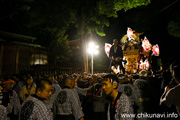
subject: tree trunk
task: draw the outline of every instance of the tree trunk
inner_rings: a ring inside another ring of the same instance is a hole
[[[82,59],[83,57],[82,61],[83,59],[82,64],[82,72],[87,72],[88,74],[88,63],[87,52],[87,48],[86,39],[85,35],[81,35],[81,39],[82,53]]]

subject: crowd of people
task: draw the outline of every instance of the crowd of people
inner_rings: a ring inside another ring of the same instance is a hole
[[[39,76],[23,75],[24,76],[14,75],[4,78],[0,81],[0,120],[47,120],[117,120],[129,120],[140,119],[147,120],[153,117],[151,116],[143,116],[140,118],[136,117],[138,113],[144,114],[146,113],[150,114],[159,113],[172,112],[180,115],[180,99],[179,94],[180,74],[180,66],[176,65],[172,65],[168,71],[154,72],[141,71],[141,72],[134,74],[115,74],[113,73],[109,74],[105,73],[90,75],[92,74],[82,73],[84,74],[73,73],[69,75],[43,75]],[[122,116],[122,114],[131,115],[129,116]]]

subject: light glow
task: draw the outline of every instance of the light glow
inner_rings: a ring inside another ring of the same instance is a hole
[[[93,44],[95,43],[91,42],[88,44],[88,50],[86,51],[90,54],[94,54],[96,55],[100,52],[97,50],[99,47],[100,46]]]
[[[99,46],[95,44],[92,42],[91,41],[88,45],[88,50],[87,51],[90,55],[91,53],[91,65],[92,69],[91,67],[92,74],[93,76],[93,56],[94,54],[97,55],[99,51],[98,50]]]

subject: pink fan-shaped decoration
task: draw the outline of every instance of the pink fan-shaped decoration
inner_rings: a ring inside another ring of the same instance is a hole
[[[145,51],[149,51],[151,46],[150,45],[149,40],[145,37],[143,41],[142,42],[142,46]]]
[[[132,29],[128,27],[127,33],[128,39],[129,40],[135,39],[133,37],[133,30]]]
[[[158,44],[157,44],[152,47],[153,55],[158,56],[159,56],[160,53]]]

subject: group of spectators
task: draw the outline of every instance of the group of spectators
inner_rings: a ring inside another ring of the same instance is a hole
[[[143,71],[136,74],[117,74],[112,73],[110,74],[104,73],[91,75],[84,72],[82,75],[75,73],[68,75],[52,75],[30,76],[31,75],[24,76],[14,75],[0,80],[0,120],[61,120],[130,120],[139,119],[148,120],[148,117],[137,118],[136,116],[122,116],[122,114],[135,115],[138,113],[155,113],[174,112],[180,115],[180,99],[179,95],[180,89],[179,85],[180,81],[180,67],[177,65],[172,65],[168,71],[153,72]],[[172,106],[170,105],[174,105],[176,109]],[[173,80],[170,82],[171,77]],[[170,107],[172,108],[167,108],[166,106]]]

